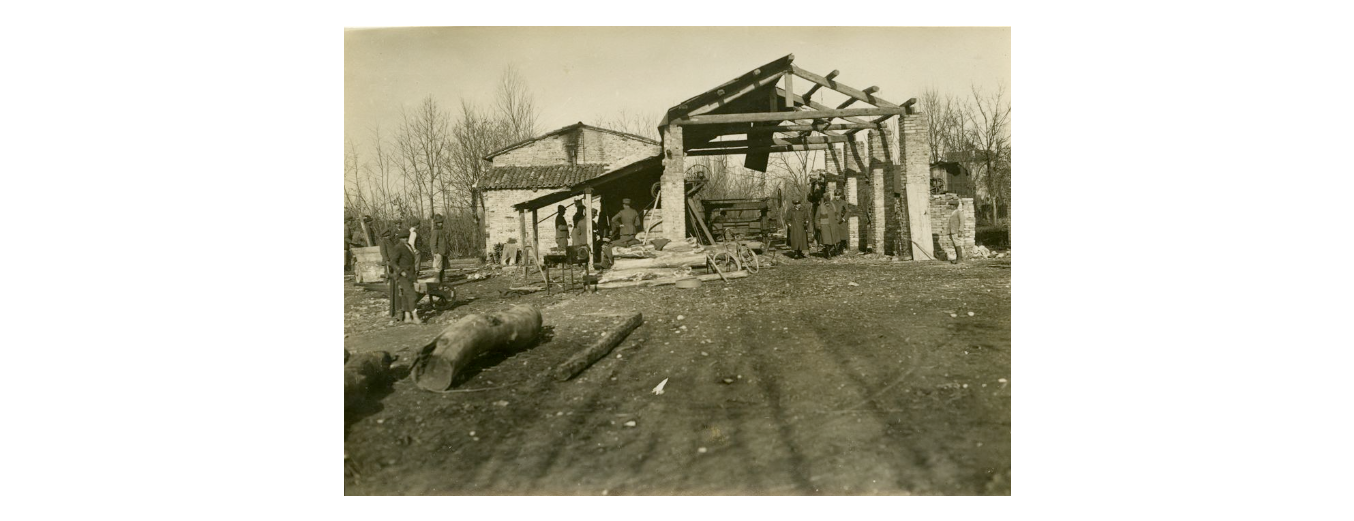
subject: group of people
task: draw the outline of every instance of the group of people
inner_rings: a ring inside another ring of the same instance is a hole
[[[622,209],[608,220],[600,222],[596,220],[598,213],[596,209],[591,210],[593,221],[593,248],[591,255],[600,256],[600,263],[609,264],[610,248],[614,246],[630,246],[639,242],[635,237],[642,229],[642,218],[638,211],[633,208],[631,199],[625,197],[622,201]],[[566,219],[567,209],[566,205],[557,205],[554,223],[556,247],[565,252],[581,252],[570,256],[571,261],[579,260],[579,255],[586,255],[588,243],[584,204],[581,199],[574,202],[575,210],[571,219]],[[580,250],[579,246],[586,247]]]
[[[834,192],[822,191],[821,196],[816,196],[812,190],[808,199],[818,199],[806,205],[805,198],[796,197],[788,211],[786,219],[788,244],[793,256],[803,258],[806,251],[811,251],[810,240],[820,246],[824,255],[829,258],[847,251],[849,234],[848,225],[848,217],[854,214],[854,208],[844,200],[843,192],[839,189]]]
[[[451,251],[450,236],[441,215],[434,215],[432,229],[423,234],[419,232],[420,221],[416,218],[397,221],[380,231],[379,236],[374,242],[379,248],[389,288],[389,314],[392,319],[418,324],[423,323],[417,314],[416,303],[421,295],[416,293],[415,286],[419,273],[419,257],[421,251],[431,251],[436,280],[441,281],[445,273],[446,263]],[[372,234],[376,228],[370,216],[363,216],[364,227],[355,226],[351,217],[347,217],[346,248],[364,247],[371,237],[363,238],[363,233]]]

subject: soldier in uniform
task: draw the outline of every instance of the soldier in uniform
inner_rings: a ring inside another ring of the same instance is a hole
[[[815,217],[815,224],[819,232],[819,242],[823,247],[825,257],[835,256],[838,243],[839,215],[832,202],[830,193],[824,193],[824,199],[819,203]]]
[[[810,227],[811,216],[808,208],[802,204],[801,198],[796,197],[791,208],[786,215],[786,223],[788,227],[787,236],[789,247],[799,259],[804,257],[803,251],[809,248],[808,239],[808,231]]]
[[[394,285],[398,287],[402,314],[401,319],[408,323],[421,324],[422,322],[417,315],[416,304],[417,296],[415,292],[414,285],[418,274],[415,248],[408,240],[411,234],[407,231],[400,231],[399,239],[391,249],[392,264],[395,275]]]
[[[392,254],[396,240],[391,229],[387,229],[382,232],[378,244],[384,268],[385,266],[386,281],[388,286],[389,316],[392,318],[398,318],[398,292],[395,277],[394,265],[392,263]]]
[[[565,215],[567,210],[564,205],[557,205],[556,215],[554,220],[555,228],[555,239],[559,250],[567,252],[569,244],[570,234],[569,222]]]
[[[631,208],[631,199],[625,197],[622,201],[623,209],[610,219],[612,237],[614,238],[613,246],[630,246],[637,242],[634,237],[641,228],[642,224],[638,212]]]
[[[836,252],[839,254],[846,251],[848,247],[849,229],[847,222],[850,206],[845,200],[843,190],[839,187],[835,192],[834,196],[830,202],[833,206],[836,212],[838,220],[837,229],[837,237]]]
[[[444,273],[450,251],[450,235],[448,230],[444,228],[444,217],[439,214],[434,216],[434,228],[431,232],[431,250],[433,254],[433,268],[436,274],[436,281],[442,282]]]
[[[956,264],[962,260],[963,256],[963,240],[962,235],[963,217],[962,206],[961,202],[956,200],[950,203],[951,211],[948,217],[947,222],[946,231],[955,249],[955,256],[949,260],[952,264]]]

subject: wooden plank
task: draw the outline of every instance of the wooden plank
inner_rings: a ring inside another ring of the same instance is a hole
[[[862,91],[828,78],[824,77],[803,69],[797,66],[791,65],[792,71],[794,74],[812,82],[831,89],[856,99],[884,108],[899,108],[899,105],[893,103],[873,95],[873,94]]]
[[[721,89],[717,92],[718,98],[697,106],[687,111],[687,115],[697,115],[704,114],[724,106],[738,98],[768,85],[774,84],[779,81],[780,77],[789,75],[782,73],[777,73],[760,78],[737,89]]]
[[[843,109],[847,108],[858,100],[854,98],[849,98],[844,102],[837,107],[837,109]]]
[[[860,108],[854,109],[829,109],[737,114],[717,114],[687,117],[674,121],[672,125],[698,125],[749,122],[778,122],[790,120],[843,118],[858,116],[869,116],[898,115],[902,113],[902,108],[892,107]]]
[[[575,354],[554,369],[554,376],[557,381],[567,381],[582,372],[599,360],[605,357],[635,329],[643,324],[643,318],[641,313],[635,313],[625,318],[621,324],[607,331],[604,335],[591,345]]]
[[[783,138],[774,137],[768,145],[764,141],[738,140],[713,141],[699,146],[692,150],[709,149],[724,149],[738,147],[751,147],[777,145],[819,144],[848,142],[850,138],[846,136],[830,135],[822,136],[792,137]]]
[[[722,135],[801,132],[812,131],[817,131],[821,132],[839,130],[878,129],[880,125],[867,122],[865,123],[826,124],[821,123],[766,126],[752,126],[748,124],[732,124],[717,126],[713,125],[702,127],[702,130],[716,130]]]
[[[827,144],[809,144],[807,145],[781,145],[769,147],[751,148],[736,148],[705,150],[697,150],[685,152],[687,156],[733,155],[738,154],[743,155],[763,153],[771,153],[805,151],[822,150],[828,149],[831,145]]]
[[[823,86],[820,84],[815,84],[804,94],[803,99],[808,100],[816,91]],[[840,74],[840,70],[833,70],[824,78],[830,81],[831,80]]]
[[[786,93],[794,94],[793,83],[794,75],[790,74],[784,74],[785,85],[784,89]],[[786,98],[786,104],[788,108],[795,108],[795,103],[792,96]]]

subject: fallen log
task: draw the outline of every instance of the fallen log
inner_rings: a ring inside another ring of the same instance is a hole
[[[470,314],[448,325],[430,344],[423,347],[413,364],[411,374],[416,385],[426,390],[442,392],[450,388],[457,373],[465,368],[469,362],[480,355],[491,351],[520,349],[531,345],[539,337],[542,330],[542,317],[539,309],[531,305],[517,305],[495,315]]]
[[[563,363],[555,368],[554,375],[558,381],[565,381],[577,375],[599,360],[607,356],[615,346],[619,345],[628,335],[632,331],[643,323],[642,313],[635,313],[628,316],[625,321],[616,328],[611,329],[593,344],[572,356]]]
[[[678,278],[664,278],[662,279],[656,279],[636,281],[622,281],[600,284],[596,285],[598,289],[613,289],[631,287],[647,287],[668,285],[675,284]],[[746,270],[732,272],[722,274],[725,279],[738,279],[750,276]],[[720,274],[704,274],[694,277],[702,281],[712,281],[721,279]]]
[[[690,270],[685,268],[643,268],[611,269],[602,274],[599,278],[599,282],[604,283],[622,281],[645,280],[660,278],[670,278],[679,275],[679,271],[689,273]]]
[[[662,256],[648,259],[615,259],[612,268],[618,270],[645,268],[676,268],[688,266],[703,266],[706,262],[706,254],[702,252],[696,252]]]

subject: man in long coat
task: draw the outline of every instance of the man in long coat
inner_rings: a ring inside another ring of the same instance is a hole
[[[834,255],[839,241],[840,221],[840,215],[832,202],[830,193],[824,193],[824,199],[818,206],[814,222],[819,232],[820,243],[824,248],[824,254],[829,257]]]
[[[394,265],[392,263],[392,255],[396,240],[391,229],[385,229],[381,235],[378,243],[386,276],[386,281],[388,286],[389,316],[392,318],[397,318],[399,313],[398,296],[398,289],[395,279]]]
[[[554,221],[556,245],[559,250],[566,252],[568,251],[570,232],[569,222],[566,216],[567,208],[563,205],[557,205],[556,215]]]
[[[811,218],[809,209],[803,205],[801,199],[796,198],[792,206],[786,214],[786,223],[788,227],[787,237],[790,249],[794,251],[796,256],[800,258],[804,257],[803,251],[809,248],[808,239]]]
[[[614,246],[630,246],[637,242],[634,237],[642,228],[641,216],[631,206],[631,199],[625,197],[622,201],[623,209],[610,219],[612,236],[615,240]]]
[[[849,205],[846,201],[842,189],[838,188],[835,193],[834,197],[830,202],[837,214],[838,222],[836,252],[841,253],[847,250],[848,246],[849,230],[847,219],[849,215]]]

